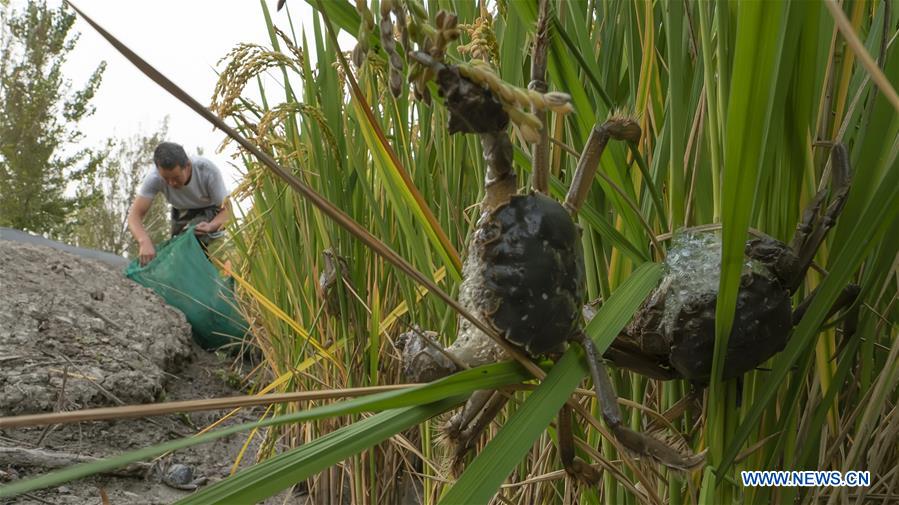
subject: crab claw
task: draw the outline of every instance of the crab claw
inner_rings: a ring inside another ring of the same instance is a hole
[[[637,122],[633,118],[617,115],[610,118],[602,124],[595,125],[580,156],[564,205],[572,215],[577,214],[584,202],[591,186],[602,155],[610,139],[632,142],[638,142],[641,135],[641,130]]]
[[[706,450],[696,454],[685,455],[663,442],[643,433],[638,433],[622,425],[612,426],[612,431],[616,438],[629,450],[639,455],[649,457],[670,468],[686,471],[697,468],[705,462]]]
[[[436,73],[435,81],[450,113],[448,128],[449,133],[488,133],[504,131],[508,126],[510,120],[502,105],[490,90],[473,82],[461,75],[455,66],[447,66],[435,60],[429,55],[419,52],[409,52],[410,57]]]
[[[603,417],[616,439],[627,449],[639,455],[649,457],[670,468],[681,470],[689,470],[697,467],[705,461],[705,453],[685,455],[667,444],[648,435],[636,432],[625,426],[622,420],[615,393],[601,357],[592,341],[585,334],[581,333],[574,339],[581,344],[584,349],[593,380],[595,389]]]
[[[603,126],[611,138],[624,141],[639,142],[641,135],[641,128],[634,119],[626,116],[612,116]]]
[[[600,480],[602,476],[601,472],[594,468],[576,455],[573,435],[571,427],[572,417],[572,409],[568,405],[564,405],[559,412],[557,426],[559,453],[565,470],[567,474],[578,482],[587,485],[596,485]]]
[[[397,338],[397,347],[402,350],[403,374],[407,380],[417,383],[431,382],[456,372],[459,368],[447,355],[445,351],[435,342],[436,332],[429,331],[425,332],[416,327],[410,331],[402,334]]]

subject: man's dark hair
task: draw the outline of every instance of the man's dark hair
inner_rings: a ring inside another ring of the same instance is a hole
[[[185,167],[189,164],[189,159],[181,145],[170,142],[162,142],[156,148],[154,152],[154,162],[157,168],[168,170],[174,169],[176,167]]]

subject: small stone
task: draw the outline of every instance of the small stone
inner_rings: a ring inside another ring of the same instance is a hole
[[[102,319],[96,318],[91,318],[88,322],[88,328],[99,331],[106,331],[106,323]]]

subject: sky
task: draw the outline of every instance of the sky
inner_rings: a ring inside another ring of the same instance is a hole
[[[72,0],[76,6],[201,103],[209,105],[217,78],[218,61],[240,42],[250,42],[268,46],[269,39],[260,2],[251,0]],[[96,108],[95,114],[80,123],[86,146],[99,146],[109,137],[127,138],[140,133],[150,134],[156,131],[167,115],[169,119],[169,140],[182,144],[190,156],[200,149],[222,169],[229,191],[236,186],[240,171],[232,165],[231,152],[217,153],[224,135],[145,76],[123,57],[89,25],[79,18],[73,29],[81,34],[64,70],[74,89],[80,89],[100,62],[106,60],[107,66],[99,91],[92,103]],[[311,9],[301,0],[287,0],[295,24],[310,20]],[[276,0],[264,0],[271,11],[274,22],[289,34],[287,12],[275,12]],[[11,0],[9,8],[19,10],[27,4],[26,0]],[[62,0],[47,0],[48,5],[57,6]],[[147,160],[147,169],[152,168],[152,160]]]

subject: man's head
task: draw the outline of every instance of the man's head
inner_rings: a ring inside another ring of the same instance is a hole
[[[189,182],[191,175],[191,163],[182,146],[171,142],[163,142],[157,146],[154,152],[154,162],[160,176],[166,184],[173,188],[180,188],[184,186]]]

